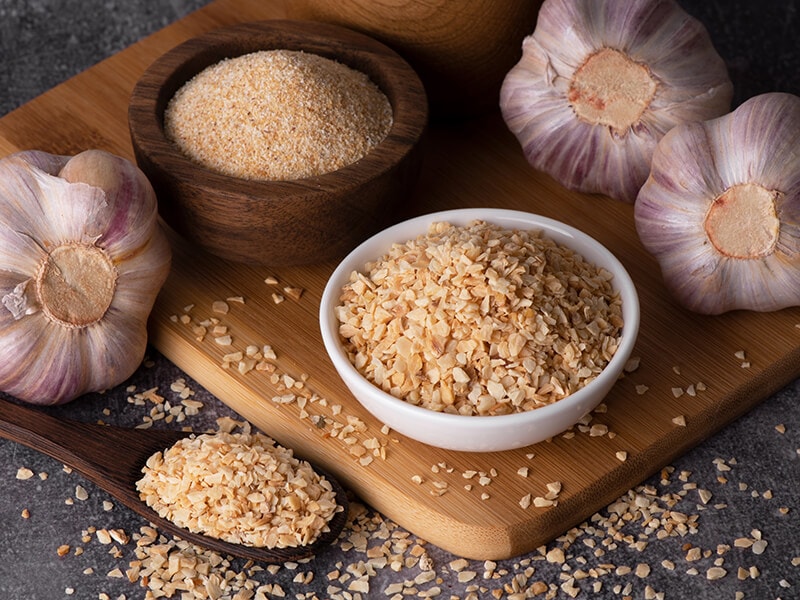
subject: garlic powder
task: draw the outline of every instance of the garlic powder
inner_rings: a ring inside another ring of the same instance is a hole
[[[179,89],[167,105],[164,116],[165,134],[192,160],[215,171],[239,178],[261,180],[292,180],[332,172],[359,160],[384,139],[392,125],[392,111],[388,98],[366,75],[334,60],[310,53],[285,50],[266,50],[223,60],[201,71]]]

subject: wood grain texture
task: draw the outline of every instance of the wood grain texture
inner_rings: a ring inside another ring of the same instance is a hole
[[[432,113],[439,120],[468,117],[492,111],[497,105],[500,87],[507,71],[520,59],[522,38],[533,32],[541,0],[462,0],[455,2],[444,0],[317,0],[293,0],[288,6],[288,14],[294,18],[314,19],[343,25],[369,34],[393,47],[410,62],[420,75],[429,93]]]
[[[391,432],[386,434],[346,391],[324,353],[316,320],[320,295],[333,263],[273,269],[229,263],[201,253],[180,238],[173,237],[176,263],[152,314],[151,339],[159,350],[223,401],[285,445],[334,473],[364,500],[412,532],[449,551],[470,558],[505,558],[527,552],[576,525],[654,472],[800,375],[800,308],[765,314],[738,312],[707,318],[681,310],[666,293],[655,261],[642,249],[635,233],[632,207],[612,200],[569,192],[545,175],[530,168],[498,113],[459,123],[436,123],[427,137],[421,176],[400,217],[437,210],[490,205],[536,212],[577,226],[607,245],[626,266],[637,285],[642,305],[641,333],[634,354],[641,357],[641,367],[620,381],[606,400],[607,412],[594,414],[592,423],[605,424],[613,435],[593,436],[580,430],[519,451],[485,454],[458,453],[426,447]],[[48,93],[0,120],[0,153],[26,147],[73,151],[91,144],[131,156],[125,121],[127,94],[150,59],[191,35],[237,20],[254,20],[285,15],[277,4],[220,0]],[[276,369],[299,380],[306,374],[305,388],[318,394],[305,408],[271,401],[285,391],[264,372],[241,373],[221,366],[223,356],[234,349],[269,342],[277,352]],[[330,435],[332,426],[350,416],[361,418],[368,430],[355,436],[360,440],[376,438],[386,446],[386,458],[361,467],[347,443]],[[200,342],[190,326],[177,319],[189,304],[194,322],[213,316],[212,301],[242,295],[245,304],[230,302],[230,313],[219,317],[234,338],[234,347],[220,347],[209,334]],[[542,495],[549,481],[563,482],[557,507],[523,509],[518,502],[525,494]],[[306,290],[299,301],[273,302],[270,294],[285,284]],[[498,471],[486,487],[463,477],[465,471]],[[686,388],[702,381],[708,388],[689,395]],[[320,427],[303,413],[324,417],[325,425]],[[449,491],[438,497],[435,483],[446,483]],[[278,288],[264,283],[268,275],[280,280]],[[671,420],[681,414],[687,419],[684,428]],[[530,467],[528,478],[516,474],[520,466]],[[617,451],[628,452],[624,463],[616,458]],[[744,350],[748,367],[735,355]],[[421,475],[423,484],[411,483],[413,475]],[[335,403],[343,408],[339,415],[330,408]],[[639,385],[649,387],[646,393],[636,393]]]
[[[419,173],[419,140],[427,125],[428,109],[424,87],[411,67],[394,51],[371,38],[348,29],[324,23],[283,20],[248,22],[208,32],[172,49],[152,63],[138,81],[131,95],[128,115],[135,159],[152,183],[161,201],[161,214],[166,221],[185,238],[226,259],[259,264],[282,265],[306,264],[344,255],[360,241],[387,224],[396,205],[404,199]],[[363,158],[332,173],[290,181],[261,181],[240,179],[211,171],[188,159],[164,134],[163,115],[168,102],[184,83],[218,61],[260,51],[280,49],[310,52],[336,61],[368,75],[387,97],[393,110],[393,124],[385,139]]]

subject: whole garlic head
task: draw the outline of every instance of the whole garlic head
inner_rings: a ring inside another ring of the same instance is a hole
[[[670,131],[660,142],[653,157],[652,172],[639,194],[634,207],[636,228],[643,245],[659,262],[667,288],[682,305],[698,313],[717,314],[736,309],[770,311],[800,304],[800,97],[783,93],[768,93],[749,99],[728,115],[705,122],[685,124]]]
[[[681,9],[674,0],[544,0],[534,32],[523,41],[521,60],[508,72],[501,89],[500,106],[505,123],[519,141],[528,161],[537,169],[547,173],[569,189],[590,193],[602,193],[630,204],[647,177],[652,153],[659,139],[678,123],[713,118],[729,111],[733,88],[724,62],[716,52],[704,25]]]
[[[55,404],[67,402],[87,392],[103,390],[123,382],[135,371],[145,354],[147,339],[146,323],[158,293],[169,272],[171,257],[169,242],[159,224],[155,194],[145,175],[129,161],[100,150],[89,150],[70,158],[37,151],[18,152],[0,160],[0,353],[0,390],[34,404]]]

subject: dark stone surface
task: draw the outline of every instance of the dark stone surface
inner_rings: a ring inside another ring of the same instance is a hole
[[[646,598],[647,586],[669,598],[743,598],[763,600],[800,598],[800,567],[791,563],[800,553],[800,491],[800,382],[795,382],[673,463],[675,471],[667,483],[656,476],[645,481],[659,494],[680,492],[686,484],[677,475],[685,471],[687,483],[712,492],[711,502],[703,506],[693,488],[673,510],[700,515],[696,534],[659,540],[640,526],[631,526],[629,532],[648,542],[642,550],[620,543],[600,557],[586,543],[592,537],[584,533],[568,548],[565,568],[537,559],[539,552],[497,565],[508,572],[494,579],[483,580],[484,564],[473,560],[466,569],[478,572],[475,582],[485,590],[477,597],[492,597],[489,592],[509,584],[524,558],[536,569],[531,579],[561,585],[561,572],[589,571],[604,564],[635,569],[640,563],[652,566],[646,578],[622,571],[578,581],[582,597],[591,597],[594,581],[603,583],[597,598]],[[103,592],[111,598],[145,598],[145,592],[137,585],[106,574],[116,567],[124,571],[133,556],[133,544],[120,547],[121,558],[110,555],[108,546],[80,540],[88,526],[136,531],[145,522],[122,507],[104,510],[105,494],[74,473],[65,473],[59,463],[21,446],[0,439],[0,598],[17,600],[96,599]],[[205,3],[200,0],[117,0],[0,0],[0,115]],[[706,24],[720,53],[728,63],[736,89],[735,104],[759,93],[776,90],[800,94],[799,3],[793,0],[685,0],[680,4]],[[130,381],[104,394],[94,394],[52,412],[84,420],[102,419],[122,425],[138,425],[145,410],[127,403],[129,384],[139,391],[158,386],[160,393],[174,400],[169,384],[185,374],[153,351],[153,366],[143,366]],[[332,548],[308,564],[256,576],[260,582],[280,583],[289,598],[329,598],[327,572],[366,558],[363,553]],[[432,547],[428,548],[440,577],[441,598],[466,597],[465,588],[446,564],[456,557]],[[231,412],[191,380],[187,382],[208,407],[187,422],[197,430],[212,426],[215,417]],[[367,597],[384,597],[383,590],[390,582],[412,580],[420,572],[415,568],[396,573],[387,568],[376,571]],[[721,545],[733,546],[736,538],[749,537],[756,528],[768,543],[763,555],[737,547],[718,554]],[[48,475],[47,479],[16,480],[15,475],[20,466]],[[717,560],[728,574],[709,584],[705,573]],[[709,553],[695,562],[686,561],[687,544]],[[90,499],[67,504],[79,484],[88,490]],[[310,584],[292,583],[297,573],[311,570],[315,576]],[[758,577],[740,581],[738,568],[758,568]],[[732,470],[721,473],[714,462],[723,458]],[[56,548],[68,543],[73,551],[58,558]],[[664,559],[674,562],[674,571],[661,566]],[[31,512],[28,519],[21,518],[23,508]],[[786,425],[786,433],[776,431],[778,424]],[[419,584],[423,591],[434,584]],[[547,549],[562,544],[556,540]]]
[[[784,1],[776,0],[755,1],[751,0],[679,0],[679,4],[706,25],[716,48],[727,64],[734,87],[734,107],[750,97],[763,93],[776,91],[800,94],[800,43],[797,38],[797,33],[800,28],[800,3],[793,0]]]

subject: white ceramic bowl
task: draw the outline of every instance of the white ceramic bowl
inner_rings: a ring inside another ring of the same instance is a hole
[[[378,419],[400,433],[431,446],[460,451],[485,452],[509,450],[537,443],[565,431],[601,402],[618,379],[633,349],[638,333],[640,315],[638,297],[632,280],[623,266],[613,254],[590,236],[566,224],[544,217],[525,212],[500,209],[478,208],[446,211],[428,214],[399,223],[366,240],[343,259],[331,275],[322,296],[320,310],[320,327],[325,348],[341,378],[357,400]],[[514,229],[539,230],[558,243],[572,248],[593,264],[606,268],[614,275],[612,283],[621,296],[624,323],[621,342],[615,355],[598,377],[585,387],[550,405],[520,413],[495,416],[466,416],[442,413],[410,404],[383,391],[359,373],[347,356],[338,333],[339,326],[335,313],[341,290],[354,270],[363,271],[365,264],[383,256],[394,243],[403,243],[427,231],[430,222],[445,221],[458,225],[465,225],[477,219]]]

